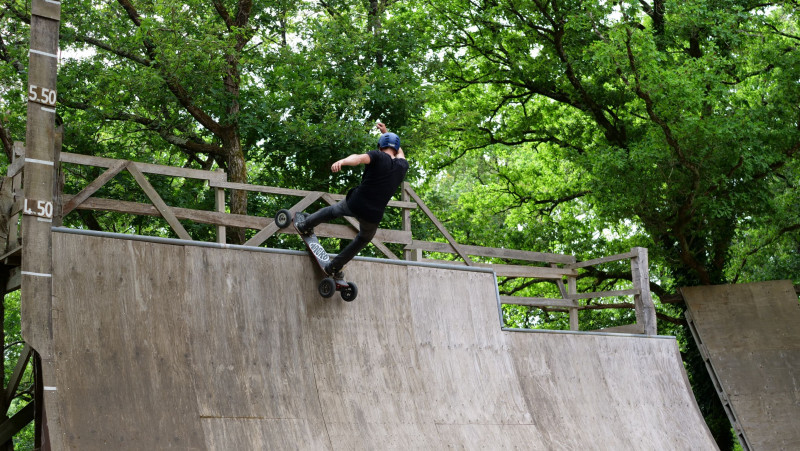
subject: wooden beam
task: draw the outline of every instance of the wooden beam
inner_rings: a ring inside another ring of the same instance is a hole
[[[225,172],[210,171],[177,167],[168,166],[137,162],[136,165],[140,171],[144,173],[203,180],[208,180],[209,183],[217,181],[223,182],[226,178]],[[62,152],[60,158],[61,162],[88,166],[92,166],[110,168],[116,165],[121,160],[78,154]]]
[[[500,296],[502,304],[508,304],[538,307],[557,307],[576,308],[577,306],[574,300],[553,298],[530,297],[512,296]]]
[[[130,163],[127,168],[142,189],[167,222],[181,239],[191,240],[192,238],[181,224],[171,209],[163,200],[152,186],[138,167],[138,163]]]
[[[0,444],[4,444],[13,438],[17,433],[34,420],[35,407],[35,403],[31,401],[11,418],[0,424]]]
[[[318,192],[283,188],[224,181],[210,181],[209,186],[216,188],[220,188],[231,189],[269,194],[291,196],[304,197],[310,194]],[[386,206],[408,209],[415,209],[419,207],[415,202],[397,201],[391,200]],[[339,201],[345,198],[346,195],[325,193],[319,192],[319,194],[329,194],[334,200]]]
[[[638,255],[634,252],[629,252],[625,253],[609,256],[590,260],[568,264],[567,263],[566,267],[577,269],[609,262],[616,261],[633,258]]]
[[[443,225],[430,210],[424,202],[409,185],[404,187],[406,191],[419,206],[449,243],[458,255],[465,261],[468,266],[472,266],[473,263],[461,246],[450,234]]]
[[[244,243],[244,245],[251,246],[259,246],[276,232],[280,229],[273,221],[250,239]],[[302,211],[316,201],[321,197],[321,193],[315,192],[310,193],[295,205],[289,209],[293,213]],[[294,227],[286,227],[290,229]]]
[[[473,262],[473,266],[479,267],[492,268],[498,277],[512,277],[556,280],[560,280],[563,276],[568,275],[576,274],[575,270],[571,270],[560,268],[510,265],[477,262]],[[465,265],[465,263],[460,261],[452,261],[423,258],[423,262],[458,265]]]
[[[5,388],[4,395],[0,408],[3,413],[7,412],[13,399],[19,385],[33,353],[33,349],[27,344],[25,344],[21,352],[13,373],[8,382],[8,386]],[[0,443],[4,443],[1,440]]]
[[[568,294],[568,299],[589,299],[605,297],[619,296],[636,295],[640,294],[640,290],[636,289],[628,289],[624,290],[616,290],[586,293]]]
[[[109,168],[102,174],[88,185],[76,195],[64,204],[62,215],[65,215],[71,212],[78,205],[90,197],[99,189],[128,166],[130,162],[125,160],[119,160],[115,165]]]
[[[171,209],[179,219],[205,224],[254,229],[263,229],[275,221],[271,218],[191,209],[175,207]],[[89,198],[75,209],[80,210],[89,210],[108,211],[136,215],[141,215],[159,217],[160,213],[153,205],[140,203],[100,198]],[[352,237],[351,228],[347,226],[332,224],[322,224],[315,229],[318,237],[330,237],[348,239]],[[376,234],[376,238],[385,243],[407,244],[411,242],[411,235],[407,232],[389,229],[379,229]],[[293,228],[286,228],[281,233],[296,234]],[[64,195],[65,199],[70,199],[71,195]]]
[[[461,248],[466,251],[469,255],[485,257],[496,258],[519,260],[534,262],[539,262],[563,264],[575,262],[575,256],[510,249],[475,246],[461,244]],[[412,240],[410,244],[406,246],[406,250],[421,250],[431,252],[451,253],[455,254],[456,250],[448,243]]]

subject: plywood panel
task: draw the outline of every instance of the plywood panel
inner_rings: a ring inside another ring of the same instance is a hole
[[[66,445],[73,449],[163,449],[516,449],[714,449],[713,443],[688,389],[673,339],[548,333],[519,333],[500,330],[495,280],[491,273],[354,261],[345,270],[359,286],[359,297],[352,303],[318,297],[319,272],[308,256],[145,243],[56,233],[54,285],[57,293],[56,336],[59,416],[64,424]],[[75,255],[98,255],[91,263]]]
[[[800,312],[797,295],[790,280],[746,284],[682,288],[682,292],[695,329],[708,355],[709,361],[751,449],[800,449],[800,428],[797,423],[800,415]]]
[[[53,252],[54,260],[53,309],[57,381],[64,444],[69,449],[156,449],[166,447],[186,449],[205,449],[192,383],[191,351],[185,314],[189,309],[184,295],[187,291],[183,279],[184,247],[159,245],[140,242],[54,234]]]

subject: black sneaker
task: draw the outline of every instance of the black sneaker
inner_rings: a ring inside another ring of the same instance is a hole
[[[328,263],[325,267],[325,273],[330,276],[337,280],[344,279],[344,273],[342,270],[338,270],[334,268],[333,268],[331,263]]]
[[[293,223],[295,228],[300,234],[308,236],[313,233],[313,228],[308,230],[306,226],[306,219],[309,215],[305,213],[301,212],[296,212]]]

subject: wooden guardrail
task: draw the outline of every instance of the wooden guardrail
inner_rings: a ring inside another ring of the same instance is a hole
[[[630,252],[581,262],[568,255],[466,245],[457,242],[409,184],[405,182],[401,191],[401,200],[392,200],[387,207],[402,209],[402,229],[379,229],[371,243],[389,259],[400,259],[386,244],[403,244],[403,259],[418,261],[491,267],[499,277],[551,280],[558,286],[561,298],[501,296],[501,303],[553,309],[566,309],[570,313],[570,330],[578,330],[578,311],[598,307],[581,304],[582,300],[633,295],[637,323],[602,331],[655,334],[655,312],[649,288],[646,248],[633,248]],[[55,221],[60,225],[60,218],[76,210],[96,210],[164,218],[176,235],[185,241],[194,239],[182,224],[182,220],[216,226],[216,241],[224,244],[226,227],[258,230],[244,245],[259,246],[276,233],[297,233],[291,228],[279,230],[273,218],[226,213],[225,190],[237,190],[300,198],[290,209],[294,212],[304,210],[319,200],[331,206],[345,197],[338,194],[229,182],[224,171],[207,171],[68,153],[60,153],[60,163],[105,168],[104,172],[75,194],[56,193]],[[149,174],[205,181],[215,192],[215,205],[213,211],[168,206],[147,178]],[[632,278],[631,289],[577,293],[577,281],[580,269],[620,260],[630,260]],[[95,197],[97,191],[123,171],[128,171],[149,200],[150,204]],[[411,210],[420,210],[442,235],[444,241],[415,240],[412,235]],[[346,218],[348,225],[322,224],[315,229],[318,236],[351,239],[358,233],[358,222],[352,218]],[[9,167],[5,191],[18,192],[24,149],[19,144],[18,155]],[[530,262],[538,265],[499,264],[480,262],[488,258]],[[10,225],[22,211],[19,200],[12,196],[16,200],[7,215]],[[452,254],[456,260],[437,260],[424,257],[425,253]],[[6,252],[17,242],[16,226],[9,229]]]

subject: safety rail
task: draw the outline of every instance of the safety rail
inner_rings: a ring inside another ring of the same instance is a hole
[[[570,330],[578,330],[578,314],[580,310],[598,307],[582,304],[583,300],[607,297],[633,296],[634,303],[618,305],[636,310],[636,324],[601,330],[607,332],[655,334],[655,311],[649,289],[647,258],[647,249],[637,247],[626,253],[579,262],[571,255],[466,245],[458,243],[409,184],[404,182],[401,191],[401,200],[391,200],[387,207],[401,209],[401,229],[379,229],[371,242],[388,259],[401,259],[386,244],[403,244],[403,259],[423,262],[488,267],[499,277],[549,280],[558,286],[561,298],[543,298],[501,295],[501,303],[569,311]],[[194,240],[180,221],[210,225],[216,227],[216,242],[225,244],[227,227],[257,230],[243,245],[260,246],[276,233],[291,234],[297,233],[291,228],[279,229],[273,218],[230,213],[226,212],[226,191],[233,190],[301,198],[288,209],[293,212],[302,211],[319,200],[331,206],[345,197],[339,194],[230,182],[225,172],[183,168],[70,153],[60,153],[58,160],[63,163],[102,168],[106,170],[75,194],[67,194],[56,188],[50,218],[56,226],[61,224],[61,218],[76,210],[95,210],[163,218],[179,239]],[[15,255],[21,245],[16,226],[20,214],[27,214],[21,195],[24,147],[16,142],[14,157],[3,184],[0,205],[7,220],[4,259]],[[168,206],[148,179],[150,174],[205,181],[214,192],[214,211]],[[630,260],[632,289],[577,293],[578,269],[621,260]],[[149,200],[150,204],[97,197],[96,192],[125,170],[130,174]],[[426,241],[412,239],[411,210],[420,210],[442,235],[444,241]],[[319,237],[351,239],[358,233],[358,222],[352,218],[346,218],[348,225],[322,224],[314,229]],[[480,259],[496,259],[529,262],[537,265],[502,264],[481,262]],[[424,257],[425,253],[452,254],[456,260],[440,260]]]

